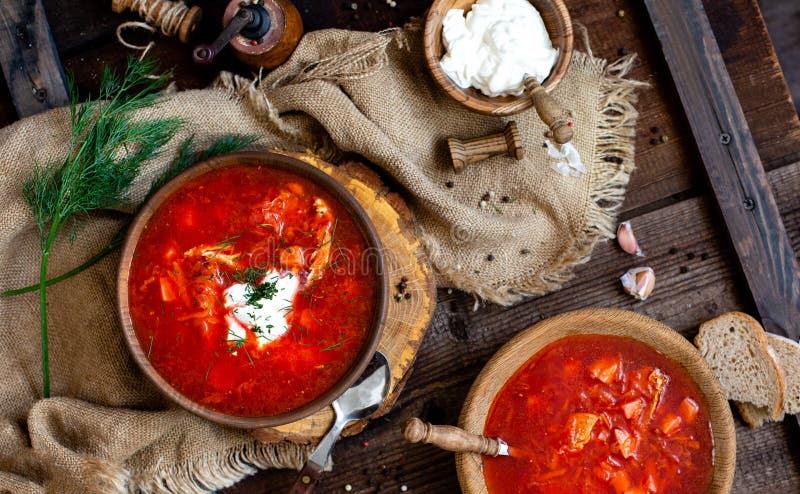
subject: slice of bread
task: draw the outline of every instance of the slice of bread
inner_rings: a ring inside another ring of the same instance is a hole
[[[775,353],[785,372],[786,384],[786,392],[783,413],[791,415],[800,413],[800,344],[788,338],[768,333],[768,343]],[[768,409],[756,406],[750,403],[740,403],[736,403],[743,418],[753,428],[760,426],[772,419]]]
[[[784,372],[779,361],[773,356],[767,340],[767,334],[756,320],[746,314],[739,312],[729,312],[702,324],[694,341],[701,354],[711,367],[728,399],[733,401],[750,403],[757,407],[766,409],[771,417],[777,419],[781,416],[784,404],[785,384]]]

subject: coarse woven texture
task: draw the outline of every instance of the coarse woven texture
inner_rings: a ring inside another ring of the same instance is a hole
[[[551,169],[552,162],[543,146],[546,127],[532,110],[503,119],[470,112],[443,93],[427,73],[418,24],[411,24],[402,29],[375,34],[335,30],[310,33],[287,63],[257,82],[222,73],[217,85],[235,92],[261,115],[267,116],[273,127],[326,159],[333,160],[342,152],[356,152],[374,163],[406,189],[440,285],[461,289],[497,303],[506,304],[557,289],[572,276],[572,267],[586,260],[598,239],[615,237],[615,216],[633,167],[636,89],[644,85],[624,78],[635,58],[629,55],[610,65],[583,52],[575,52],[569,71],[552,95],[573,113],[575,136],[573,142],[589,171],[579,178],[562,176]],[[517,121],[526,154],[520,162],[500,155],[469,166],[459,174],[450,165],[446,137],[473,138],[501,131],[508,120]],[[302,112],[324,127],[327,139],[309,133],[307,119],[280,118],[286,112]]]
[[[570,266],[585,259],[598,238],[613,236],[613,213],[623,197],[632,163],[635,116],[633,91],[638,84],[622,78],[632,61],[628,58],[610,66],[580,52],[555,95],[575,112],[576,144],[590,171],[581,178],[565,178],[552,171],[541,145],[545,128],[531,111],[516,117],[528,154],[522,162],[493,158],[455,175],[447,163],[445,136],[473,137],[502,129],[503,120],[470,113],[445,97],[425,72],[419,30],[413,28],[375,34],[330,30],[307,34],[289,62],[256,84],[230,76],[220,77],[220,88],[172,93],[146,115],[179,116],[188,122],[160,159],[148,164],[132,190],[129,208],[85,217],[75,242],[59,238],[50,260],[50,275],[67,271],[103,247],[144,196],[152,179],[162,170],[183,139],[194,133],[200,146],[227,132],[261,135],[260,147],[310,152],[334,160],[346,150],[363,154],[404,187],[443,285],[458,287],[495,301],[509,303],[526,293],[544,293],[568,279]],[[31,293],[0,301],[0,492],[114,493],[119,492],[206,492],[228,486],[261,468],[300,468],[309,448],[292,444],[261,445],[244,432],[218,427],[168,403],[138,371],[125,346],[115,311],[115,279],[118,256],[114,253],[86,272],[48,289],[53,399],[42,400],[37,293]],[[14,288],[35,282],[39,259],[36,226],[19,190],[33,163],[62,158],[69,135],[69,112],[64,108],[26,119],[0,130],[0,289]],[[485,210],[478,207],[482,195],[492,189],[496,195]]]

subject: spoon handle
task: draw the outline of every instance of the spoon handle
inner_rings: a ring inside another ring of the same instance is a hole
[[[311,463],[307,463],[299,473],[298,476],[289,493],[290,494],[310,494],[314,489],[322,474],[322,470],[318,468],[316,464]]]
[[[333,405],[336,415],[336,419],[330,430],[326,434],[309,457],[304,467],[298,475],[289,493],[290,494],[307,494],[311,493],[321,476],[324,468],[327,463],[334,445],[338,437],[346,425],[349,421],[345,419],[340,419],[341,413],[336,402]]]
[[[431,444],[444,450],[456,452],[469,452],[492,456],[498,456],[501,452],[501,440],[493,438],[489,438],[471,433],[455,426],[443,425],[433,425],[415,417],[407,420],[403,427],[403,434],[406,440],[412,443],[422,442],[427,444]]]
[[[527,77],[524,81],[524,85],[526,90],[532,99],[535,108],[540,118],[550,129],[549,133],[555,142],[559,144],[564,144],[568,142],[572,139],[573,135],[572,123],[568,114],[562,107],[544,88],[534,77]]]

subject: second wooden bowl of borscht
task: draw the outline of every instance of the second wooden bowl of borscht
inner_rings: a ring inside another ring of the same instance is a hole
[[[736,441],[732,415],[727,401],[710,367],[690,342],[666,325],[637,313],[615,309],[599,308],[574,311],[553,317],[522,331],[491,358],[472,385],[461,414],[459,426],[470,432],[507,441],[511,455],[494,457],[458,452],[456,459],[459,481],[465,494],[573,494],[578,493],[607,494],[727,494],[731,489],[735,465]]]
[[[126,341],[140,369],[165,395],[189,411],[222,425],[254,429],[290,423],[308,416],[333,402],[357,380],[375,353],[381,335],[389,292],[382,246],[372,222],[360,204],[338,181],[294,155],[275,152],[240,152],[206,160],[181,173],[152,196],[134,219],[123,247],[117,284],[119,312]]]

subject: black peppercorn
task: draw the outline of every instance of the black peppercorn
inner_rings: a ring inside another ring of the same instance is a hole
[[[493,254],[489,254],[487,257],[487,261],[491,261],[490,262],[494,260],[494,258]]]

